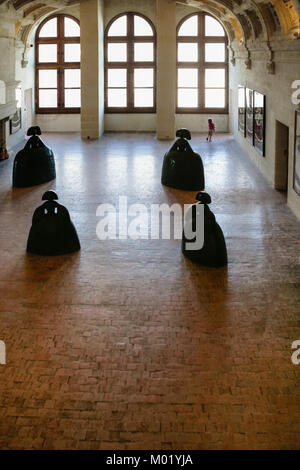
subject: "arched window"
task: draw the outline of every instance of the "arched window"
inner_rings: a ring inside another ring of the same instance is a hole
[[[109,113],[133,113],[138,112],[147,113],[151,113],[155,112],[155,84],[156,64],[155,31],[151,22],[142,15],[134,13],[127,13],[115,17],[108,25],[105,32],[105,110]]]
[[[48,18],[42,22],[37,31],[36,36],[36,113],[80,113],[81,100],[80,89],[81,76],[80,71],[80,29],[78,20],[68,15],[55,15]]]
[[[228,113],[228,52],[227,48],[228,40],[224,29],[218,21],[211,16],[205,13],[199,13],[190,15],[182,20],[178,25],[177,36],[177,113]]]

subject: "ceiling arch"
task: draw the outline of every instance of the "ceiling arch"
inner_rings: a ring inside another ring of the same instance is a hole
[[[273,39],[287,39],[294,40],[300,38],[300,0],[172,0],[178,3],[195,7],[208,12],[217,18],[223,25],[228,34],[231,43],[243,44],[248,48],[254,43],[258,41],[264,41],[268,42]],[[16,24],[16,38],[20,40],[26,44],[31,31],[34,30],[41,20],[47,15],[66,7],[80,3],[80,0],[0,0],[0,5],[6,3],[10,8],[14,9],[19,18]]]
[[[260,39],[268,41],[273,38],[298,39],[300,35],[300,25],[299,21],[300,11],[300,4],[299,0],[210,0],[206,1],[202,0],[173,0],[180,3],[201,9],[215,15],[223,24],[230,23],[235,35],[237,41],[246,43]]]

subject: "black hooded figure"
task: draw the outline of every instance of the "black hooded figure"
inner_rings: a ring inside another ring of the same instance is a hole
[[[52,150],[43,143],[39,136],[42,134],[39,126],[33,126],[28,129],[27,134],[30,138],[23,149],[18,152],[14,160],[13,169],[13,187],[30,187],[48,182],[56,178],[55,162]]]
[[[187,250],[187,243],[192,243],[196,240],[188,240],[185,235],[185,230],[183,231],[182,244],[182,251],[184,255],[192,261],[203,266],[212,267],[225,267],[228,263],[226,244],[222,230],[216,221],[215,215],[214,215],[207,205],[211,203],[211,197],[206,192],[200,192],[196,198],[199,202],[198,204],[194,204],[188,211],[186,215],[186,221],[192,219],[192,229],[195,234],[196,230],[196,211],[200,204],[204,205],[204,244],[202,248],[198,250]]]
[[[203,163],[200,155],[194,152],[188,142],[191,138],[190,130],[185,129],[179,129],[176,133],[176,137],[179,137],[169,151],[165,154],[163,162],[161,184],[181,190],[198,191],[205,189],[205,180]]]
[[[58,196],[54,191],[47,191],[42,198],[46,202],[36,209],[33,216],[32,223],[27,244],[27,252],[40,255],[50,256],[68,254],[80,250],[80,244],[76,230],[70,218],[68,210],[57,202]]]

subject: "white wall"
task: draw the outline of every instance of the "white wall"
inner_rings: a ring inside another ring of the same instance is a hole
[[[156,132],[156,114],[105,114],[105,131],[132,131],[143,132],[141,131],[150,132]]]
[[[36,126],[37,125],[41,127],[42,131],[47,132],[80,132],[80,114],[37,114],[35,117]]]
[[[176,128],[188,128],[192,132],[208,132],[208,119],[212,119],[216,126],[216,132],[228,133],[229,129],[229,119],[227,114],[216,114],[218,115],[210,114],[176,114]]]

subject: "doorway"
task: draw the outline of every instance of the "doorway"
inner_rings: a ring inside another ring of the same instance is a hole
[[[28,128],[32,126],[32,88],[28,89],[26,89],[24,93],[24,116],[25,134],[27,134],[27,132]]]
[[[276,121],[276,131],[275,154],[275,189],[283,192],[287,193],[288,187],[288,168],[289,146],[289,127],[278,121]]]

